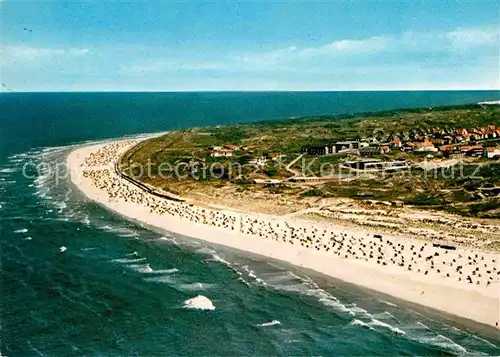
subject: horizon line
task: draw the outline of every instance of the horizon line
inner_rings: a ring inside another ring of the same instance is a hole
[[[247,93],[251,92],[258,93],[266,92],[283,93],[292,93],[296,92],[309,93],[332,92],[412,92],[434,92],[445,91],[449,92],[472,91],[500,91],[500,88],[480,89],[473,89],[469,88],[459,89],[454,88],[450,89],[397,89],[326,89],[300,90],[267,90],[263,89],[241,90],[70,90],[72,91],[60,90],[34,91],[24,91],[4,90],[0,91],[0,94],[8,94],[21,93],[25,94],[36,93]]]

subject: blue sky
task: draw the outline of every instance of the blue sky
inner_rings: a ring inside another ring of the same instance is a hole
[[[1,48],[1,80],[5,88],[15,91],[175,91],[238,90],[350,90],[433,89],[499,89],[500,5],[498,0],[449,1],[445,0],[411,1],[364,1],[360,0],[261,2],[147,1],[30,1],[0,0]]]

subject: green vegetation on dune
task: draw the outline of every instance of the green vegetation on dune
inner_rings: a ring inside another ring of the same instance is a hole
[[[202,191],[208,187],[223,188],[222,183],[236,185],[240,193],[246,191],[254,178],[284,180],[283,184],[272,187],[265,185],[252,188],[253,194],[257,191],[294,195],[299,200],[306,196],[325,197],[348,197],[360,200],[399,202],[424,208],[441,209],[472,216],[500,217],[500,204],[494,187],[500,187],[500,162],[481,158],[465,159],[463,164],[433,169],[424,169],[418,164],[427,160],[430,153],[392,151],[387,153],[370,156],[370,160],[392,161],[402,159],[412,165],[411,171],[388,170],[383,172],[356,173],[354,179],[320,183],[313,188],[286,181],[292,176],[305,175],[325,176],[323,171],[326,167],[331,175],[347,175],[351,170],[342,165],[347,161],[360,160],[359,156],[348,153],[339,155],[305,156],[289,168],[285,167],[299,156],[304,146],[373,137],[381,142],[396,136],[402,137],[426,135],[434,129],[449,132],[463,128],[485,127],[492,123],[500,123],[500,106],[467,105],[436,108],[404,109],[373,113],[352,114],[332,116],[317,116],[256,122],[245,124],[188,129],[170,133],[164,136],[151,139],[135,148],[122,158],[122,166],[127,167],[134,164],[151,165],[151,174],[140,179],[157,187],[181,191],[189,181]],[[178,173],[184,178],[161,176],[161,164],[173,167],[178,166]],[[230,147],[225,155],[213,155],[214,147]],[[491,138],[484,141],[486,145],[500,145],[500,138]],[[249,165],[244,164],[261,157],[266,159],[264,163]],[[443,154],[431,154],[433,161],[441,162]],[[203,166],[215,165],[217,169],[210,173]],[[241,164],[243,168],[233,167],[234,163]],[[271,159],[271,155],[279,156],[279,160]],[[298,189],[286,191],[290,186]]]

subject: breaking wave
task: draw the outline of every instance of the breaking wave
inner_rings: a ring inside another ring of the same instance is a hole
[[[278,325],[282,324],[281,323],[281,322],[277,320],[272,320],[272,321],[259,324],[256,326],[264,327],[268,327]]]

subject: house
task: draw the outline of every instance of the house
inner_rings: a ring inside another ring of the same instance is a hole
[[[464,146],[460,146],[457,148],[465,154],[469,155],[470,152],[474,151],[478,151],[483,152],[483,148],[484,149],[482,145],[468,145]]]
[[[301,152],[302,154],[313,155],[327,155],[346,152],[350,150],[355,150],[368,145],[367,143],[362,143],[358,141],[344,141],[342,142],[330,143],[321,145],[311,146],[306,146],[302,147]]]
[[[234,150],[238,150],[242,149],[238,146],[230,144],[227,145],[226,146],[225,144],[224,149],[231,150],[236,151]]]
[[[422,142],[418,142],[414,143],[414,151],[417,152],[436,152],[439,150],[429,141],[426,141]]]
[[[484,151],[484,156],[490,159],[500,158],[500,147],[486,147]]]
[[[390,146],[394,148],[400,148],[402,147],[402,143],[398,136],[394,137],[390,143]]]
[[[324,178],[321,177],[311,176],[312,177],[306,176],[296,176],[289,179],[290,182],[315,182],[320,181]]]
[[[486,131],[486,134],[487,138],[492,139],[497,138],[497,131],[493,129],[490,129]]]
[[[474,157],[478,158],[483,156],[484,154],[484,149],[482,146],[479,148],[474,148],[466,152],[465,154],[470,157]]]
[[[331,146],[331,152],[333,153],[337,153],[345,150],[358,149],[359,149],[360,145],[360,141],[345,141],[343,142],[337,142]]]
[[[446,144],[451,144],[453,141],[453,137],[448,135],[445,135],[443,138],[443,142],[446,146]]]
[[[266,155],[267,159],[269,159],[275,161],[279,160],[280,159],[285,156],[285,155],[277,153],[269,153]]]
[[[484,136],[480,133],[472,133],[470,138],[472,139],[470,140],[480,140],[484,139]]]
[[[366,160],[354,161],[343,163],[346,167],[358,170],[378,170],[397,169],[401,169],[409,167],[405,160],[387,161],[382,161],[373,159],[371,160]]]
[[[443,150],[443,154],[445,158],[449,158],[449,159],[453,158],[457,158],[462,157],[466,154],[460,150],[455,148],[452,148],[448,150]]]
[[[370,147],[366,147],[359,150],[359,154],[362,156],[368,156],[379,155],[380,153],[378,147],[368,146]]]
[[[366,147],[359,149],[359,155],[364,156],[371,156],[376,155],[387,154],[391,151],[390,150],[389,146],[377,146],[379,147],[369,146],[371,147]]]
[[[430,140],[433,145],[444,145],[444,140],[440,138],[433,138]]]
[[[247,155],[245,156],[240,157],[239,161],[241,164],[245,164],[263,166],[266,162],[267,160],[263,157],[255,157]]]
[[[378,149],[380,154],[387,154],[391,152],[389,151],[391,151],[389,146],[382,145],[384,146],[379,146],[379,148]]]
[[[414,148],[414,144],[411,142],[409,142],[405,144],[399,149],[403,152],[412,151]]]
[[[319,155],[317,156],[325,155],[329,154],[330,149],[329,149],[328,145],[320,145],[318,146],[305,146],[301,148],[301,152],[302,154],[313,155]]]
[[[255,180],[254,178],[252,182],[255,184],[273,185],[277,185],[282,183],[282,180],[274,179],[260,179],[256,178]]]

